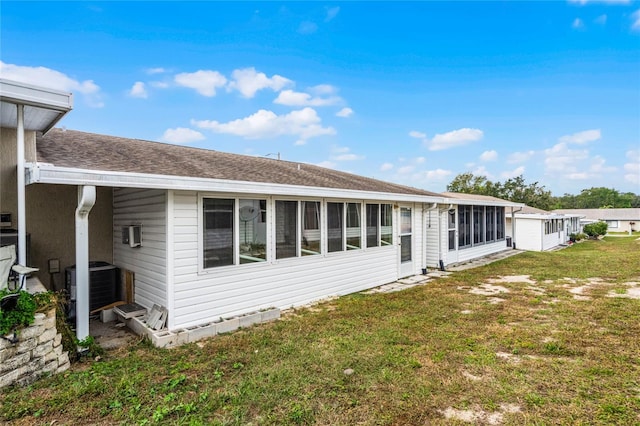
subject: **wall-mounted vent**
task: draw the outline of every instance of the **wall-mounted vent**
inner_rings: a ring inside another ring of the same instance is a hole
[[[142,238],[141,225],[131,225],[122,228],[122,243],[127,244],[131,247],[140,247],[142,242]]]

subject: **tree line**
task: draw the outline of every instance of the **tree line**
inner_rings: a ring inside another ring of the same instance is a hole
[[[601,187],[595,187],[584,189],[577,195],[567,194],[560,196],[553,196],[551,192],[537,182],[527,183],[522,175],[508,179],[503,182],[494,182],[484,177],[469,172],[458,174],[447,186],[446,191],[491,196],[516,202],[524,203],[529,206],[545,210],[564,209],[618,208],[640,207],[640,195],[629,192],[623,193],[611,188]]]

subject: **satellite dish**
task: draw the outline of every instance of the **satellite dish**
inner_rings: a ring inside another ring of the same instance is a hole
[[[253,220],[260,214],[260,210],[257,208],[253,206],[244,206],[239,209],[239,216],[241,221],[247,222]]]

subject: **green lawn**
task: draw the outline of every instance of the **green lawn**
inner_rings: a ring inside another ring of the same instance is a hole
[[[39,381],[30,387],[5,389],[1,397],[0,420],[24,424],[157,424],[264,424],[383,425],[464,424],[461,415],[476,423],[551,425],[556,424],[640,424],[640,300],[616,296],[631,296],[640,285],[640,242],[635,238],[613,237],[598,241],[587,241],[553,253],[526,253],[397,293],[368,295],[356,294],[285,315],[282,320],[166,351],[144,343],[106,354],[100,361],[75,364],[68,373]],[[493,278],[528,275],[533,282],[493,282],[510,291],[494,295],[504,301],[492,305],[490,297],[471,293]]]

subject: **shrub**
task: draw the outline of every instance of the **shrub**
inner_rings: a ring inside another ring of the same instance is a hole
[[[0,335],[6,335],[22,327],[32,324],[35,318],[35,314],[37,307],[37,303],[35,297],[31,294],[25,291],[20,291],[16,293],[17,301],[14,309],[8,310],[0,310]],[[10,295],[14,293],[12,291],[6,290],[0,291],[0,299]]]
[[[606,234],[608,226],[605,222],[600,221],[600,222],[593,223],[585,225],[583,231],[589,236],[595,238],[602,235]]]

